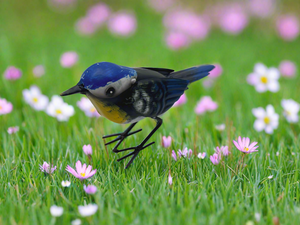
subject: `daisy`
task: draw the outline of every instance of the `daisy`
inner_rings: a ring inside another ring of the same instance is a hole
[[[228,146],[222,146],[220,147],[216,147],[216,150],[215,148],[216,153],[220,155],[223,154],[224,156],[228,156],[230,152],[229,153]]]
[[[90,101],[90,100],[84,97],[83,96],[80,100],[80,101],[77,102],[77,106],[87,115],[85,116],[92,117],[99,117],[100,115],[97,111],[93,104]]]
[[[211,157],[210,155],[210,159],[213,164],[216,165],[220,163],[220,155],[216,153],[214,153]]]
[[[162,146],[166,148],[170,147],[172,142],[172,137],[171,136],[165,137],[167,136],[163,136],[162,139]]]
[[[66,171],[67,171],[73,175],[77,178],[81,180],[87,179],[93,176],[97,171],[96,169],[94,170],[92,170],[92,166],[90,165],[89,164],[88,168],[86,164],[81,165],[83,164],[78,160],[76,164],[76,170],[75,170],[68,165],[66,169]]]
[[[78,206],[78,210],[81,216],[85,217],[90,216],[96,213],[98,209],[98,208],[97,204],[87,204],[89,205],[82,206]]]
[[[249,75],[248,75],[247,79],[248,83],[254,86],[255,86],[256,91],[261,92],[271,91],[272,92],[278,92],[280,88],[278,81],[279,77],[280,77],[280,73],[278,69],[273,67],[269,68],[267,68],[264,64],[260,63],[257,63],[254,68],[254,72]]]
[[[46,109],[46,113],[51,116],[54,117],[56,117],[58,121],[66,121],[70,118],[69,117],[74,115],[74,110],[73,106],[68,105],[68,104],[63,102],[63,99],[59,96],[56,95],[51,98],[51,101]]]
[[[50,212],[53,217],[60,217],[63,213],[64,210],[63,207],[59,207],[59,206],[54,205],[50,207]]]
[[[195,109],[195,113],[199,115],[201,115],[205,113],[207,111],[211,112],[216,110],[218,108],[218,104],[212,100],[213,99],[209,96],[205,96],[201,98],[197,105]]]
[[[97,187],[93,185],[87,185],[89,186],[84,185],[84,191],[88,194],[95,194],[97,190]]]
[[[7,114],[11,112],[13,108],[13,107],[12,103],[9,102],[5,99],[0,98],[0,115]]]
[[[68,51],[70,52],[66,52],[61,55],[60,62],[61,66],[65,68],[69,68],[73,66],[77,63],[78,59],[79,58],[77,53],[73,51]]]
[[[261,107],[252,109],[252,111],[253,115],[257,118],[254,124],[254,129],[259,132],[263,130],[265,130],[266,133],[271,134],[272,134],[274,129],[277,129],[278,125],[279,115],[275,113],[274,108],[272,105],[268,105],[265,110]]]
[[[28,89],[23,90],[23,96],[26,103],[36,110],[41,111],[41,110],[45,110],[49,101],[48,97],[45,97],[47,96],[41,94],[40,90],[37,86],[33,85]]]
[[[86,145],[84,145],[83,148],[83,150],[85,154],[85,155],[89,156],[87,155],[92,155],[92,148],[90,144]]]
[[[283,99],[281,102],[281,104],[284,110],[283,114],[285,118],[286,118],[289,123],[297,123],[299,121],[298,114],[300,108],[300,104],[291,99],[285,100],[287,99]]]
[[[237,142],[233,140],[233,142],[237,149],[242,152],[246,153],[250,153],[258,151],[259,150],[255,150],[260,146],[256,146],[257,142],[252,142],[250,145],[250,139],[247,137],[243,137],[242,139],[239,135],[238,140],[238,142]]]
[[[205,152],[201,153],[201,152],[196,156],[200,159],[204,159],[206,157],[206,153]]]
[[[56,166],[54,167],[53,168],[53,164],[51,168],[50,165],[46,162],[44,161],[43,165],[39,165],[41,171],[45,173],[51,174],[56,170]]]
[[[65,187],[69,187],[71,184],[71,182],[66,180],[65,182],[64,179],[61,183],[62,186]]]

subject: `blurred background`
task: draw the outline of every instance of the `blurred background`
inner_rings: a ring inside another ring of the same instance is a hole
[[[300,1],[287,0],[201,1],[158,0],[105,1],[85,0],[34,0],[26,1],[12,0],[8,1],[2,0],[0,4],[0,71],[4,74],[8,67],[13,66],[20,70],[22,74],[22,79],[14,82],[8,82],[3,75],[2,80],[0,95],[13,103],[15,109],[20,109],[23,105],[21,97],[23,90],[33,84],[38,85],[47,96],[56,95],[77,83],[80,76],[85,69],[96,62],[107,61],[122,65],[135,67],[144,66],[170,68],[177,70],[200,64],[214,64],[220,66],[213,78],[193,84],[187,94],[189,99],[193,102],[190,106],[194,107],[195,103],[203,93],[210,95],[219,102],[223,102],[226,107],[221,107],[220,115],[235,111],[237,102],[247,101],[250,113],[251,108],[272,103],[272,99],[262,95],[254,96],[260,103],[252,101],[254,90],[251,86],[247,84],[246,78],[253,70],[255,63],[261,62],[268,66],[279,67],[281,62],[286,60],[296,65],[300,61],[299,46],[299,17]],[[275,98],[296,98],[297,83],[290,79],[286,89],[282,92],[275,94]],[[66,100],[75,105],[79,97],[72,96]],[[285,77],[295,77],[297,73],[295,72]]]

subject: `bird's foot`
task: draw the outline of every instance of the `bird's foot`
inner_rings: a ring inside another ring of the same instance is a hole
[[[118,146],[122,143],[125,138],[141,131],[143,130],[141,129],[131,132],[128,131],[131,131],[127,129],[127,130],[123,131],[125,132],[119,133],[103,136],[102,138],[104,139],[117,136],[115,139],[106,143],[105,142],[105,146],[109,145],[117,141],[118,141],[118,142],[114,148],[113,147],[113,152],[117,153],[120,150],[117,150]]]
[[[132,156],[132,157],[128,163],[127,164],[125,168],[127,169],[131,164],[135,158],[136,158],[140,151],[141,151],[146,148],[155,143],[156,142],[152,142],[148,144],[144,146],[143,147],[143,143],[142,143],[139,145],[135,147],[126,148],[121,150],[117,150],[117,149],[113,152],[117,153],[130,150],[134,150],[134,151],[122,157],[117,160],[118,162],[131,156]]]

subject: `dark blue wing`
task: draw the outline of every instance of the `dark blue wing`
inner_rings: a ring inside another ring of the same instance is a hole
[[[185,80],[165,78],[166,79],[147,79],[141,80],[133,87],[132,92],[132,104],[138,116],[150,117],[154,117],[162,114],[172,107],[173,104],[177,101],[187,88],[189,82]]]

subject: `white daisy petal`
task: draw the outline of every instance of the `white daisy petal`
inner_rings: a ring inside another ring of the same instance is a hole
[[[269,125],[265,127],[265,132],[269,134],[272,134],[273,132],[273,127]]]
[[[267,90],[267,86],[265,84],[261,83],[257,83],[255,86],[256,91],[262,93],[262,92],[266,92]]]
[[[259,132],[265,129],[265,124],[263,120],[256,120],[254,123],[254,129]]]
[[[269,68],[267,74],[268,74],[268,78],[274,80],[278,80],[280,76],[280,73],[278,69],[274,67],[270,67],[272,68]]]
[[[264,64],[260,63],[257,63],[254,68],[254,71],[259,74],[265,74],[267,72],[267,68]]]
[[[254,116],[260,119],[263,119],[265,116],[265,110],[261,107],[257,108],[252,109],[252,112]]]
[[[268,90],[272,92],[278,92],[280,88],[279,82],[275,80],[274,81],[270,81],[267,85]]]

